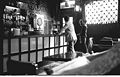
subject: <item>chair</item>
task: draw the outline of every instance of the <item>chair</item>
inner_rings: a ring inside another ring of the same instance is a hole
[[[93,38],[93,46],[92,50],[95,52],[100,52],[108,49],[112,47],[113,46],[113,42],[112,38],[108,37],[102,37],[104,38],[100,39]]]

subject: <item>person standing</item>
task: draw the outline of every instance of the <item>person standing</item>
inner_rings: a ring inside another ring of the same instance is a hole
[[[81,19],[80,18],[79,23],[81,28],[81,32],[79,33],[80,41],[80,42],[82,46],[82,48],[81,48],[83,53],[88,53],[88,50],[86,42],[87,34],[87,25],[85,20]]]
[[[66,55],[66,58],[70,58],[71,59],[75,58],[77,54],[76,53],[74,47],[74,46],[77,41],[77,37],[75,32],[74,25],[72,22],[70,22],[69,16],[66,16],[64,17],[65,23],[64,27],[60,30],[59,36],[60,35],[65,32],[66,40],[68,44]]]

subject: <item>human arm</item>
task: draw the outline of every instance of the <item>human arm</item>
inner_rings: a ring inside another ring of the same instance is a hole
[[[59,35],[63,34],[65,31],[69,26],[68,24],[65,24],[63,28],[60,30]]]

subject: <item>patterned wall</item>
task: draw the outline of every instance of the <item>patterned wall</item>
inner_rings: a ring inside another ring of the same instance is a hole
[[[87,24],[101,24],[116,23],[118,20],[118,0],[102,0],[100,1],[95,1],[91,2],[85,6],[85,14],[87,22]]]

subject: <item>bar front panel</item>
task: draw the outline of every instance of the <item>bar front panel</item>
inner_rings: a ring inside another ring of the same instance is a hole
[[[28,39],[26,38],[22,38],[21,41],[21,52],[29,51],[28,50]]]
[[[12,38],[8,38],[3,40],[3,61],[4,59],[3,66],[4,72],[7,72],[7,60],[10,59],[19,61],[28,62],[33,62],[37,63],[43,61],[44,56],[45,57],[54,55],[64,53],[63,51],[65,51],[64,48],[65,50],[64,45],[65,47],[67,46],[63,44],[66,44],[62,42],[64,42],[64,38],[63,37],[65,36],[35,36],[35,37],[33,36],[31,37],[24,37]]]

